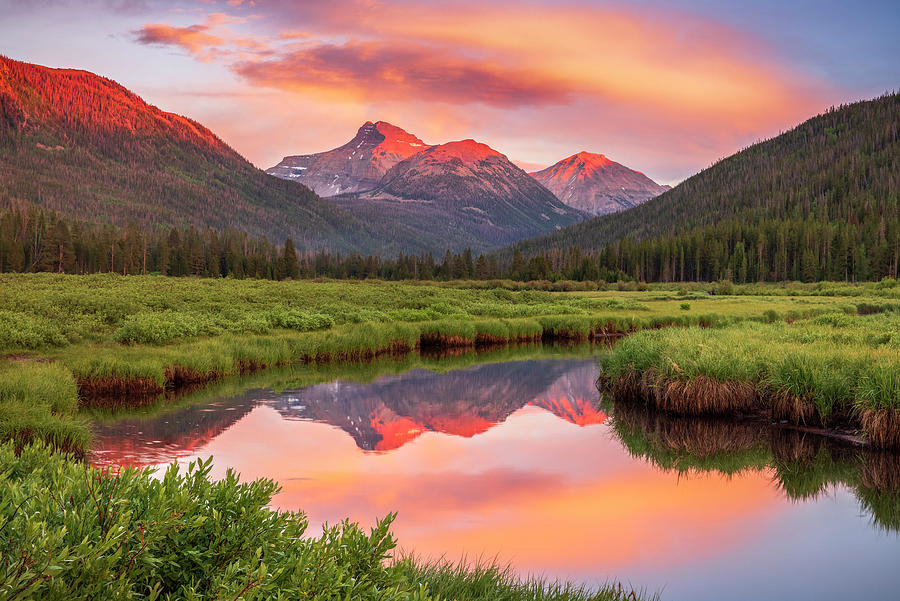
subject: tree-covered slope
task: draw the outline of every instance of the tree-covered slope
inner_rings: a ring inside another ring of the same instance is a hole
[[[900,242],[900,95],[892,94],[828,111],[779,136],[754,145],[719,162],[658,197],[633,209],[583,222],[542,237],[521,242],[504,253],[508,258],[516,248],[526,256],[561,256],[573,249],[602,258],[599,268],[621,269],[633,276],[649,280],[740,278],[753,279],[779,279],[866,278],[896,275]]]
[[[325,201],[304,186],[267,175],[239,155],[207,129],[189,119],[156,109],[117,83],[85,71],[49,68],[0,57],[0,207],[32,203],[87,222],[123,224],[132,220],[144,228],[167,226],[225,229],[232,226],[255,236],[265,235],[279,244],[291,236],[298,247],[370,252],[408,246],[392,232],[367,225]]]

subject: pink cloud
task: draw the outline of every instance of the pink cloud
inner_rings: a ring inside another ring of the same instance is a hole
[[[428,100],[461,104],[477,102],[498,106],[516,106],[564,103],[570,92],[546,74],[508,68],[494,61],[474,60],[461,54],[420,44],[373,42],[349,42],[342,45],[324,44],[296,50],[268,60],[239,62],[233,66],[234,70],[253,84],[304,92],[315,90],[363,95],[368,98]]]
[[[530,164],[550,164],[581,149],[600,152],[669,183],[759,138],[772,135],[827,107],[839,93],[821,81],[794,69],[764,43],[742,31],[700,17],[677,12],[562,4],[547,6],[486,5],[469,2],[377,2],[366,0],[337,0],[327,3],[301,3],[272,0],[256,3],[250,16],[247,3],[224,8],[231,17],[209,16],[204,23],[187,27],[148,25],[137,34],[138,42],[179,48],[200,60],[217,60],[245,82],[272,91],[272,97],[306,108],[291,121],[310,114],[334,115],[348,121],[331,124],[353,134],[356,115],[397,120],[398,125],[434,140],[475,137]],[[339,141],[330,137],[303,141],[302,148],[271,148],[278,140],[253,141],[251,157],[258,152],[266,166],[276,154],[320,151]],[[297,136],[282,127],[276,138],[296,146]],[[272,114],[288,112],[283,106],[272,107]]]

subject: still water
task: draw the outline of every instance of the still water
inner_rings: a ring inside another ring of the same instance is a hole
[[[272,505],[308,513],[311,531],[347,517],[368,524],[391,511],[399,512],[393,528],[402,548],[427,557],[495,557],[520,572],[593,584],[615,579],[661,594],[664,600],[779,599],[900,599],[900,460],[894,455],[861,453],[811,436],[758,424],[671,419],[601,399],[594,385],[600,369],[588,350],[532,350],[429,361],[413,357],[402,362],[273,372],[219,386],[135,416],[101,416],[97,428],[97,464],[157,465],[213,456],[216,477],[231,467],[247,479],[268,476],[284,487]]]

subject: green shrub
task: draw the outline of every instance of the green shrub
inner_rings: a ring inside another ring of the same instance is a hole
[[[36,349],[46,346],[65,346],[69,341],[58,326],[47,319],[43,319],[32,315],[15,311],[0,310],[0,349]]]
[[[125,470],[118,476],[71,462],[42,448],[28,447],[18,459],[9,445],[0,448],[0,551],[0,598],[59,600],[98,599],[269,599],[273,598],[401,600],[410,598],[413,589],[398,569],[384,565],[396,543],[388,530],[393,516],[388,516],[367,534],[349,521],[327,529],[320,538],[304,538],[308,523],[303,513],[277,512],[266,508],[278,486],[268,479],[242,484],[232,471],[215,483],[209,477],[211,461],[193,463],[184,474],[173,464],[159,480],[148,471]]]
[[[210,334],[219,333],[220,329],[193,315],[169,311],[157,313],[140,313],[126,318],[123,325],[114,332],[113,340],[122,343],[151,343],[160,344],[181,338],[197,336],[203,333]]]
[[[40,446],[27,446],[18,458],[11,445],[0,446],[0,599],[71,601],[102,599],[233,600],[304,599],[316,601],[409,601],[489,599],[503,600],[616,601],[638,598],[637,594],[612,585],[591,592],[568,585],[545,585],[536,581],[519,581],[507,571],[481,565],[449,569],[443,564],[422,564],[409,559],[393,562],[394,540],[389,528],[395,515],[388,515],[367,533],[349,520],[325,529],[321,536],[307,536],[308,521],[303,513],[273,511],[267,507],[280,487],[267,478],[243,484],[230,469],[220,481],[210,480],[211,460],[193,462],[184,473],[174,464],[159,478],[150,470],[127,469],[116,474],[80,464]]]

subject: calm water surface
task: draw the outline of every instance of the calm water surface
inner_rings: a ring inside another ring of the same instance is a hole
[[[820,440],[758,425],[675,421],[601,401],[594,386],[599,370],[596,358],[546,351],[543,357],[466,365],[457,360],[379,376],[379,372],[404,369],[403,364],[337,369],[333,372],[277,372],[200,393],[153,413],[100,420],[96,463],[154,465],[214,456],[214,476],[234,467],[245,478],[270,477],[284,487],[273,506],[307,512],[312,530],[347,517],[367,524],[393,510],[399,514],[393,527],[402,547],[426,556],[495,556],[522,572],[595,583],[615,578],[652,591],[661,590],[663,600],[732,599],[900,599],[899,463],[895,457],[829,447]]]

